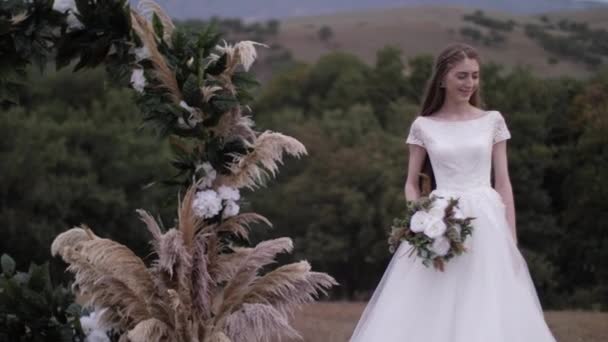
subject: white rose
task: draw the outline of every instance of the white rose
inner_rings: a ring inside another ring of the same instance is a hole
[[[436,218],[432,223],[431,225],[427,226],[424,230],[425,235],[426,235],[430,238],[434,239],[436,238],[444,235],[447,229],[447,225],[442,221],[444,220]]]
[[[429,212],[431,215],[439,218],[443,218],[445,215],[445,211],[448,205],[449,205],[449,201],[446,199],[442,197],[435,197],[435,198],[432,203],[432,206]]]
[[[435,253],[440,256],[445,256],[448,252],[451,246],[450,245],[450,241],[446,238],[442,236],[440,236],[433,241],[431,248],[431,250]]]
[[[228,201],[223,211],[222,216],[224,218],[228,218],[237,215],[239,212],[240,207],[239,206],[236,202],[232,201]]]
[[[427,227],[431,225],[435,219],[435,218],[428,213],[424,211],[418,211],[411,217],[410,228],[413,232],[418,233],[424,231]]]
[[[224,200],[227,200],[236,201],[240,199],[240,194],[238,189],[222,185],[217,189],[220,198]]]
[[[204,218],[208,218],[212,217],[216,215],[221,211],[222,207],[221,200],[218,195],[214,190],[204,190],[196,193],[195,198],[192,205],[196,216]]]

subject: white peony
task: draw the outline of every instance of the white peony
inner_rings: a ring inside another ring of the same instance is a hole
[[[144,89],[146,85],[146,80],[144,74],[144,70],[139,68],[135,69],[133,69],[130,82],[132,86],[137,92],[142,93],[143,93]]]
[[[445,211],[448,205],[449,205],[449,201],[446,199],[442,197],[435,197],[435,199],[433,200],[431,209],[429,209],[429,213],[433,216],[440,218],[443,218],[445,215]]]
[[[54,0],[52,8],[56,11],[61,12],[63,13],[68,10],[77,11],[75,0]]]
[[[151,56],[151,54],[147,46],[143,45],[145,46],[143,46],[139,48],[135,48],[134,51],[136,57],[136,61],[138,62],[143,60],[145,59],[149,59]]]
[[[436,218],[435,218],[428,213],[424,211],[420,210],[415,213],[411,218],[410,227],[411,230],[416,233],[423,232],[427,227],[431,225]]]
[[[424,229],[424,234],[433,239],[444,235],[447,229],[446,225],[443,221],[443,219],[436,218],[433,222]]]
[[[110,342],[110,340],[107,335],[105,331],[99,330],[95,330],[90,333],[90,334],[86,336],[84,342]]]
[[[433,252],[440,256],[445,256],[448,252],[450,248],[450,240],[442,236],[440,236],[435,239],[432,244],[431,249]]]
[[[227,218],[235,216],[239,213],[239,209],[240,209],[239,205],[235,202],[231,200],[227,202],[222,214],[222,218]]]
[[[97,323],[95,319],[89,316],[83,316],[81,317],[80,318],[80,322],[82,330],[86,336],[92,332],[92,331],[96,329],[96,323]]]
[[[214,190],[204,190],[196,193],[195,198],[192,205],[196,216],[203,218],[210,218],[216,215],[221,211],[222,207],[221,200],[218,195]]]
[[[206,188],[211,186],[215,180],[217,176],[217,172],[209,162],[205,162],[196,166],[196,172],[197,172],[202,169],[206,175],[201,179],[200,183],[200,187],[202,188]]]
[[[99,313],[96,311],[91,312],[88,316],[84,316],[80,317],[80,323],[83,331],[86,336],[85,342],[110,342],[106,332],[108,329],[99,322],[99,317],[104,309],[102,309]]]
[[[240,199],[240,194],[239,190],[235,188],[222,185],[218,188],[217,193],[218,191],[219,197],[223,200],[227,200],[236,201]]]

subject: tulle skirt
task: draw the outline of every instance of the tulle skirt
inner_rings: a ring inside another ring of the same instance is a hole
[[[521,255],[510,233],[505,214],[505,207],[499,194],[489,186],[465,191],[435,190],[432,194],[460,198],[460,207],[465,216],[473,216],[474,232],[466,241],[467,252],[450,260],[442,272],[423,266],[419,259],[408,257],[409,244],[403,242],[394,255],[380,282],[359,321],[351,338],[351,342],[549,342],[555,341],[544,319],[543,313],[525,261]]]

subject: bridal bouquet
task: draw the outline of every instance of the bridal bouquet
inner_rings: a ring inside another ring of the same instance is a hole
[[[409,257],[416,255],[422,259],[422,263],[427,267],[431,265],[443,272],[445,263],[455,256],[465,252],[464,240],[471,235],[473,228],[471,224],[473,217],[465,217],[458,206],[458,199],[452,198],[448,199],[434,195],[429,197],[422,197],[416,201],[408,201],[406,214],[404,218],[395,218],[388,241],[390,253],[394,253],[401,242],[406,240],[411,246]]]

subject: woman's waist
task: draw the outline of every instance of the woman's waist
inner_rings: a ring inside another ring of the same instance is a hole
[[[465,195],[470,194],[489,193],[493,195],[498,194],[494,188],[488,184],[486,185],[471,185],[465,186],[467,185],[451,186],[444,186],[438,185],[437,188],[432,191],[431,194],[444,195]]]

